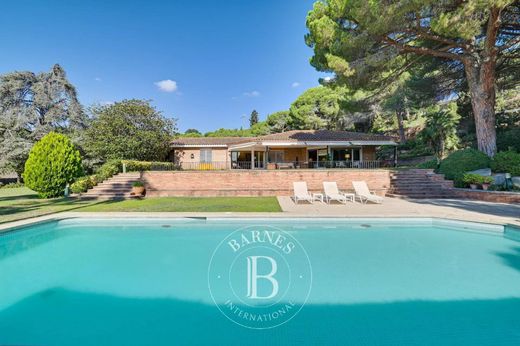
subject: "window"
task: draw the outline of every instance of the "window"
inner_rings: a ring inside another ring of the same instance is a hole
[[[201,149],[200,152],[200,162],[203,163],[211,163],[212,161],[212,149]]]
[[[268,156],[269,162],[271,162],[275,163],[280,162],[280,163],[284,162],[284,152],[282,151],[276,151],[272,150],[274,151],[269,151]]]

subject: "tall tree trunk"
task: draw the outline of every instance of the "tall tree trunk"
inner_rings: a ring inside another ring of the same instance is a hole
[[[406,142],[407,141],[405,133],[404,125],[403,120],[403,114],[404,114],[403,110],[399,109],[395,111],[396,112],[398,127],[400,142],[402,144]]]
[[[491,9],[486,31],[486,39],[483,45],[483,50],[480,56],[474,56],[463,60],[470,93],[475,122],[478,146],[478,149],[492,158],[497,152],[496,139],[495,98],[496,61],[497,57],[497,49],[496,45],[497,35],[500,24],[500,15],[501,9],[494,7]]]
[[[474,61],[465,65],[466,74],[468,83],[475,123],[478,146],[478,149],[491,157],[495,155],[497,150],[496,141],[495,100],[495,69],[494,62],[485,62],[479,66],[478,62]]]

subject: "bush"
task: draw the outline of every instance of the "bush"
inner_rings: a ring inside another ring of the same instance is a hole
[[[520,128],[515,128],[498,133],[497,138],[497,146],[499,151],[508,151],[512,150],[520,152]]]
[[[492,177],[484,176],[477,174],[475,174],[467,173],[463,175],[462,182],[467,185],[474,184],[490,184],[494,181]]]
[[[58,133],[50,132],[34,145],[29,154],[29,157],[25,164],[25,170],[23,175],[26,186],[37,192],[41,198],[48,198],[62,196],[66,185],[73,182],[75,178],[83,174],[81,158],[79,151],[74,146],[67,136]]]
[[[81,193],[85,192],[89,189],[94,187],[97,183],[94,178],[94,176],[85,176],[87,177],[82,177],[76,180],[70,187],[72,192],[78,194],[76,193]]]
[[[520,176],[520,153],[512,151],[504,151],[496,154],[493,159],[491,163],[491,167],[493,172],[500,173],[511,173],[512,176]]]
[[[97,169],[94,179],[96,183],[100,183],[104,181],[121,172],[121,161],[119,160],[111,160],[105,163]]]
[[[144,183],[140,181],[137,181],[133,183],[132,186],[133,187],[144,187]]]
[[[437,159],[433,159],[416,165],[417,168],[424,169],[437,169],[438,167]]]
[[[139,171],[148,171],[157,170],[161,171],[168,170],[173,170],[175,165],[171,162],[153,162],[143,161],[127,160],[123,160],[121,164],[125,164],[127,172]]]
[[[444,174],[447,179],[453,180],[456,187],[463,187],[465,183],[461,180],[466,172],[484,168],[489,168],[490,166],[491,159],[484,153],[474,149],[465,149],[451,153],[446,159],[442,160],[438,170],[440,173]]]
[[[24,186],[24,184],[22,183],[14,182],[3,185],[0,185],[0,188],[6,189],[13,188],[19,188]]]

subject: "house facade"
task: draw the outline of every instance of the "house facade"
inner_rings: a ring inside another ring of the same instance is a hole
[[[396,146],[396,141],[391,137],[383,135],[341,131],[315,130],[295,130],[286,132],[256,137],[195,137],[180,138],[172,141],[170,158],[180,169],[189,170],[259,169],[290,169],[347,168],[376,169],[387,163],[376,160],[376,149],[381,146]]]

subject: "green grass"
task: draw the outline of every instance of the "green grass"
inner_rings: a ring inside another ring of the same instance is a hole
[[[48,199],[38,199],[36,193],[27,188],[0,189],[0,223],[13,221],[65,211],[106,212],[280,212],[281,209],[275,197],[175,197],[153,198],[138,200],[106,201],[74,200],[64,198]]]
[[[96,203],[96,201],[76,201],[64,198],[48,199],[39,199],[35,192],[25,187],[19,188],[8,188],[0,189],[0,223],[8,222],[65,211],[72,210]]]
[[[78,211],[91,212],[280,212],[281,210],[276,197],[163,197],[159,198],[151,198],[139,200],[107,201],[79,209]]]

